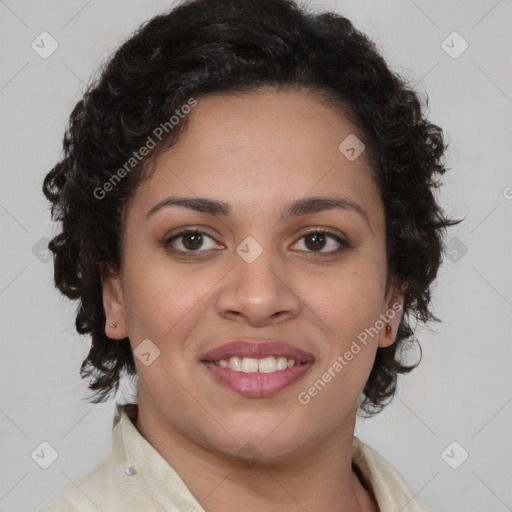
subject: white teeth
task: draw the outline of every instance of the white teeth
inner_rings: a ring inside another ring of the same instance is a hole
[[[242,362],[241,366],[242,372],[246,373],[250,373],[257,372],[258,370],[258,361],[257,359],[249,358],[242,358]]]
[[[287,358],[285,357],[279,357],[277,360],[277,368],[278,370],[282,370],[287,368]]]
[[[286,369],[295,366],[295,359],[288,359],[284,356],[274,357],[273,356],[259,359],[233,356],[229,360],[225,359],[221,359],[215,362],[222,368],[228,368],[232,370],[247,373],[269,373]]]
[[[268,358],[263,358],[259,360],[259,365],[258,365],[260,374],[261,373],[270,373],[275,371],[277,366],[276,360],[275,357],[266,357]]]
[[[241,367],[242,363],[240,358],[238,357],[231,357],[229,360],[229,368],[232,370],[237,371],[241,371],[242,369]]]

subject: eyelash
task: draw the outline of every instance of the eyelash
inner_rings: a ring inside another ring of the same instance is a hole
[[[349,242],[335,233],[324,229],[317,228],[302,234],[298,241],[299,241],[308,236],[316,234],[325,235],[335,240],[340,246],[338,249],[327,251],[304,251],[311,254],[318,255],[323,255],[330,256],[339,254],[350,247]],[[178,249],[171,247],[172,242],[187,235],[194,234],[201,235],[205,235],[213,240],[215,239],[207,233],[198,229],[185,228],[172,236],[164,240],[163,245],[164,248],[173,252],[191,255],[200,254],[208,251],[209,250],[204,251],[198,250],[194,251]]]

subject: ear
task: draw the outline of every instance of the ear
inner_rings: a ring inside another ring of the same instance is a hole
[[[380,317],[384,324],[384,326],[379,333],[378,347],[386,347],[390,346],[395,342],[396,336],[403,314],[404,296],[407,286],[397,283],[391,283],[388,292],[384,301]]]
[[[109,271],[102,279],[103,303],[106,319],[105,332],[108,337],[112,339],[125,339],[128,335],[125,320],[123,292],[122,290],[120,277],[115,272]]]

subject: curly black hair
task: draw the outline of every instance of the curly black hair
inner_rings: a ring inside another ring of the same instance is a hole
[[[435,191],[445,170],[444,159],[447,146],[442,129],[426,120],[425,106],[407,80],[390,70],[374,44],[345,17],[331,12],[315,13],[290,0],[195,0],[185,2],[143,24],[111,57],[71,113],[63,142],[63,157],[44,178],[43,192],[52,204],[52,219],[62,223],[62,230],[48,245],[54,256],[55,286],[70,299],[79,300],[75,325],[79,334],[91,334],[91,349],[80,370],[81,377],[89,379],[89,389],[95,392],[92,403],[102,402],[117,392],[122,374],[137,375],[128,337],[115,343],[105,335],[105,315],[102,299],[102,278],[121,269],[124,212],[138,185],[150,175],[152,164],[162,150],[173,145],[187,126],[187,116],[174,127],[168,121],[193,99],[212,93],[252,92],[265,87],[312,91],[335,108],[340,109],[363,134],[366,152],[380,190],[385,210],[388,276],[406,285],[403,314],[394,345],[377,349],[375,362],[362,394],[359,410],[369,416],[377,413],[394,397],[398,374],[409,372],[420,363],[407,366],[401,358],[403,350],[417,343],[412,322],[438,320],[431,310],[431,286],[442,260],[444,230],[457,222],[448,218],[436,202]],[[134,161],[134,156],[158,132],[157,146],[147,157]]]

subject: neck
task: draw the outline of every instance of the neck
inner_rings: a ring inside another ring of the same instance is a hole
[[[355,423],[355,411],[344,426],[335,430],[321,441],[286,459],[243,461],[237,458],[210,450],[178,431],[170,428],[164,418],[145,401],[141,401],[139,396],[139,411],[135,426],[144,438],[152,445],[180,476],[197,500],[207,512],[233,512],[241,510],[249,512],[265,510],[332,512],[378,512],[378,507],[371,495],[363,486],[352,467],[352,446]]]

